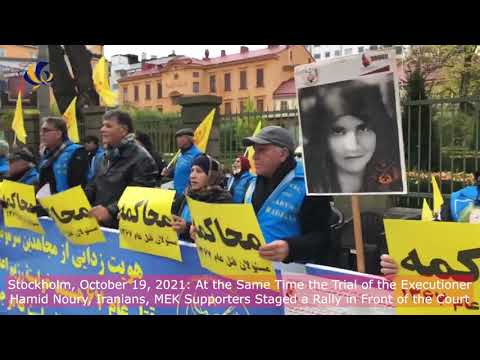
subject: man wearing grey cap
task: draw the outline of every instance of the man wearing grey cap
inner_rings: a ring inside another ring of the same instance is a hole
[[[304,176],[303,164],[295,160],[294,155],[295,147],[293,139],[287,130],[277,126],[269,126],[264,128],[255,136],[245,138],[242,143],[246,146],[254,146],[255,153],[253,158],[255,162],[257,177],[248,187],[245,197],[245,202],[252,204],[267,244],[259,249],[260,255],[267,260],[289,262],[331,264],[334,248],[330,235],[329,222],[331,211],[329,198],[321,196],[307,197]]]
[[[173,178],[174,187],[177,196],[182,195],[188,184],[192,166],[194,159],[203,153],[195,146],[193,141],[194,133],[193,129],[186,128],[180,130],[175,134],[177,146],[181,152],[175,163],[174,167],[166,168],[163,169],[161,175],[167,177]]]

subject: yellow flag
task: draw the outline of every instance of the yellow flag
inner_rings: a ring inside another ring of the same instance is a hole
[[[278,290],[275,284],[275,274],[272,262],[260,257],[258,250],[265,242],[253,208],[251,204],[213,204],[197,201],[187,197],[188,206],[194,223],[198,230],[198,236],[196,241],[197,251],[201,266],[220,276],[236,279],[246,279],[253,281],[267,282],[272,285],[270,289]]]
[[[88,245],[98,243],[105,242],[104,236],[95,218],[89,216],[88,213],[91,209],[90,204],[83,190],[79,185],[75,187],[51,196],[45,197],[38,200],[41,204],[48,212],[62,234],[75,245]]]
[[[440,314],[459,315],[479,315],[478,309],[480,289],[480,283],[477,266],[478,240],[480,236],[480,226],[464,223],[432,221],[398,220],[387,219],[384,221],[387,243],[390,255],[399,266],[398,274],[394,278],[393,297],[396,302],[396,314],[423,315]]]
[[[27,136],[24,125],[24,120],[22,107],[21,92],[19,92],[18,95],[14,117],[12,124],[12,129],[15,133],[16,138],[18,138],[18,140],[24,144],[26,143],[26,138]]]
[[[421,218],[422,221],[432,221],[433,219],[433,215],[431,210],[426,200],[427,199],[423,199],[423,204]]]
[[[175,191],[151,188],[133,187],[127,187],[124,192],[118,203],[120,220],[119,225],[120,239],[120,248],[173,259],[178,261],[182,261],[180,246],[176,232],[171,226],[172,219],[171,214],[172,203],[175,195]]]
[[[194,133],[194,142],[201,152],[206,152],[207,147],[211,129],[215,113],[215,107],[204,119],[197,128]]]
[[[432,174],[432,178],[433,198],[433,213],[436,215],[440,213],[441,207],[444,202],[441,192],[437,183],[436,179]]]
[[[64,120],[65,119],[67,126],[68,132],[68,136],[71,141],[75,143],[79,143],[80,141],[78,131],[76,112],[76,105],[77,97],[74,97],[74,98],[68,107],[63,115]]]
[[[92,76],[95,88],[98,94],[105,105],[109,107],[115,107],[118,102],[117,94],[110,89],[109,81],[108,68],[108,64],[104,56],[102,56],[96,65],[93,71],[93,76]]]
[[[255,152],[253,146],[249,146],[246,150],[245,155],[248,159],[250,163],[250,171],[252,174],[256,174],[256,169],[255,164],[253,158]],[[259,133],[262,127],[261,120],[258,123],[253,135],[254,136]]]

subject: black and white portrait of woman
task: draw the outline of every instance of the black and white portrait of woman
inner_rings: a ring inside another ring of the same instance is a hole
[[[393,73],[371,75],[363,78],[301,88],[298,92],[298,96],[307,186],[309,194],[347,194],[400,193],[404,191],[404,175],[397,117]]]

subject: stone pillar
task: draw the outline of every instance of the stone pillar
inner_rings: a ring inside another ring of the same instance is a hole
[[[217,96],[207,95],[203,95],[199,96],[183,97],[179,98],[179,103],[182,107],[182,117],[183,127],[190,127],[195,129],[212,109],[216,107],[216,111],[210,135],[207,149],[207,153],[216,158],[218,158],[220,154],[219,129],[218,123],[219,119],[219,107],[222,102],[222,98]]]

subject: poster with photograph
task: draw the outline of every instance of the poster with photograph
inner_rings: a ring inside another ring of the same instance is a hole
[[[295,67],[295,79],[299,109],[299,116],[306,184],[308,195],[372,195],[405,194],[407,190],[399,95],[398,79],[395,52],[387,51],[373,51],[356,55],[343,57]]]

